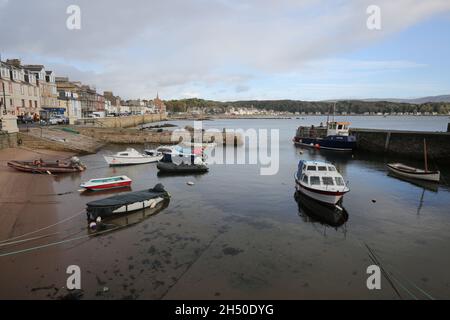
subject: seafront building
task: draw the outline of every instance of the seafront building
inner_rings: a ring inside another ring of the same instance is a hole
[[[102,94],[98,93],[95,87],[76,81],[70,81],[68,77],[56,77],[54,72],[46,69],[44,65],[34,64],[22,65],[20,59],[9,59],[5,61],[0,61],[0,103],[1,113],[10,115],[14,117],[25,117],[29,120],[48,119],[59,114],[68,117],[70,122],[74,123],[77,119],[98,116],[133,114],[166,113],[166,107],[163,101],[158,96],[153,100],[134,100],[122,101],[120,97],[115,95],[110,91],[106,91]]]
[[[12,59],[5,62],[1,61],[0,74],[0,82],[1,97],[0,101],[3,113],[5,113],[16,116],[28,116],[38,118],[41,107],[40,91],[39,82],[34,73],[31,72],[25,69],[21,66],[20,60],[16,59]]]

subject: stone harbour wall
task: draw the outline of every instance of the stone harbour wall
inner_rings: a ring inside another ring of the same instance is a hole
[[[357,145],[358,151],[377,153],[381,153],[397,155],[404,157],[409,157],[421,160],[424,156],[424,138],[426,141],[428,156],[433,159],[446,162],[450,162],[450,133],[444,132],[431,132],[409,131],[387,130],[361,129],[352,129],[351,134],[355,135],[357,139]]]
[[[0,151],[1,149],[12,148],[17,147],[17,138],[18,134],[16,133],[9,133],[2,131],[0,131]]]

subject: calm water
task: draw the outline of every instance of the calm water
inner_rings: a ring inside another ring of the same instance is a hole
[[[95,155],[81,157],[90,169],[81,175],[57,178],[53,183],[55,195],[47,195],[58,201],[53,205],[60,220],[82,210],[87,202],[101,198],[106,195],[82,196],[76,191],[80,182],[97,177],[125,174],[134,180],[133,190],[145,189],[161,181],[173,197],[166,209],[134,226],[107,235],[41,250],[9,262],[20,263],[27,261],[39,267],[33,285],[18,294],[33,297],[55,297],[52,290],[31,291],[31,288],[64,287],[66,276],[63,270],[71,263],[82,267],[85,298],[137,298],[141,299],[182,298],[224,299],[229,298],[330,298],[399,299],[398,295],[383,277],[381,290],[369,291],[366,286],[366,268],[372,264],[366,245],[375,253],[396,284],[402,298],[426,298],[422,290],[435,298],[450,299],[450,190],[445,184],[437,187],[422,186],[388,176],[384,163],[393,159],[356,154],[342,154],[306,149],[303,155],[290,142],[298,124],[316,124],[326,118],[309,117],[305,120],[220,120],[203,122],[204,128],[280,129],[280,169],[275,176],[260,176],[258,165],[212,165],[209,173],[198,176],[184,176],[158,177],[155,164],[117,168],[107,168],[101,156],[123,149],[123,146],[109,146]],[[307,208],[299,206],[294,197],[294,175],[299,159],[318,159],[333,162],[349,183],[352,191],[345,196],[343,204],[349,215],[347,222],[339,227],[332,227],[318,221]],[[359,127],[441,131],[446,129],[447,117],[408,118],[352,117],[353,127]],[[86,234],[83,216],[59,226],[59,231],[75,234]],[[43,252],[50,258],[43,261],[37,258]],[[450,181],[450,173],[444,170],[444,181]],[[174,123],[184,126],[193,122],[181,121]],[[194,186],[187,186],[188,181],[196,182]],[[110,289],[106,292],[102,291],[105,286]],[[409,294],[400,287],[407,287]]]

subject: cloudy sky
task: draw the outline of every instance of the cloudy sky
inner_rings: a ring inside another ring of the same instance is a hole
[[[0,0],[0,52],[3,60],[17,57],[27,64],[44,64],[61,76],[65,76],[97,86],[98,91],[111,90],[125,98],[153,98],[158,90],[163,99],[193,97],[221,100],[262,99],[292,99],[315,100],[342,98],[407,98],[450,93],[450,0],[444,0],[159,0],[57,0]],[[71,5],[78,5],[81,10],[81,30],[70,30],[66,27],[67,9]],[[368,30],[367,25],[367,6],[375,4],[381,9],[381,30]]]

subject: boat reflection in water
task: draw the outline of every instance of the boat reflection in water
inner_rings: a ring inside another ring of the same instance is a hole
[[[88,228],[89,234],[93,235],[97,234],[107,233],[118,230],[138,224],[149,218],[158,214],[169,206],[170,198],[167,198],[160,202],[153,208],[147,208],[137,211],[130,213],[125,213],[116,215],[112,217],[105,218],[101,223],[97,224],[97,228],[93,229]]]
[[[298,205],[299,215],[307,222],[318,222],[325,225],[337,228],[345,224],[348,220],[349,216],[347,211],[343,207],[337,206],[331,206],[322,204],[306,196],[299,192],[296,192],[294,197]]]

